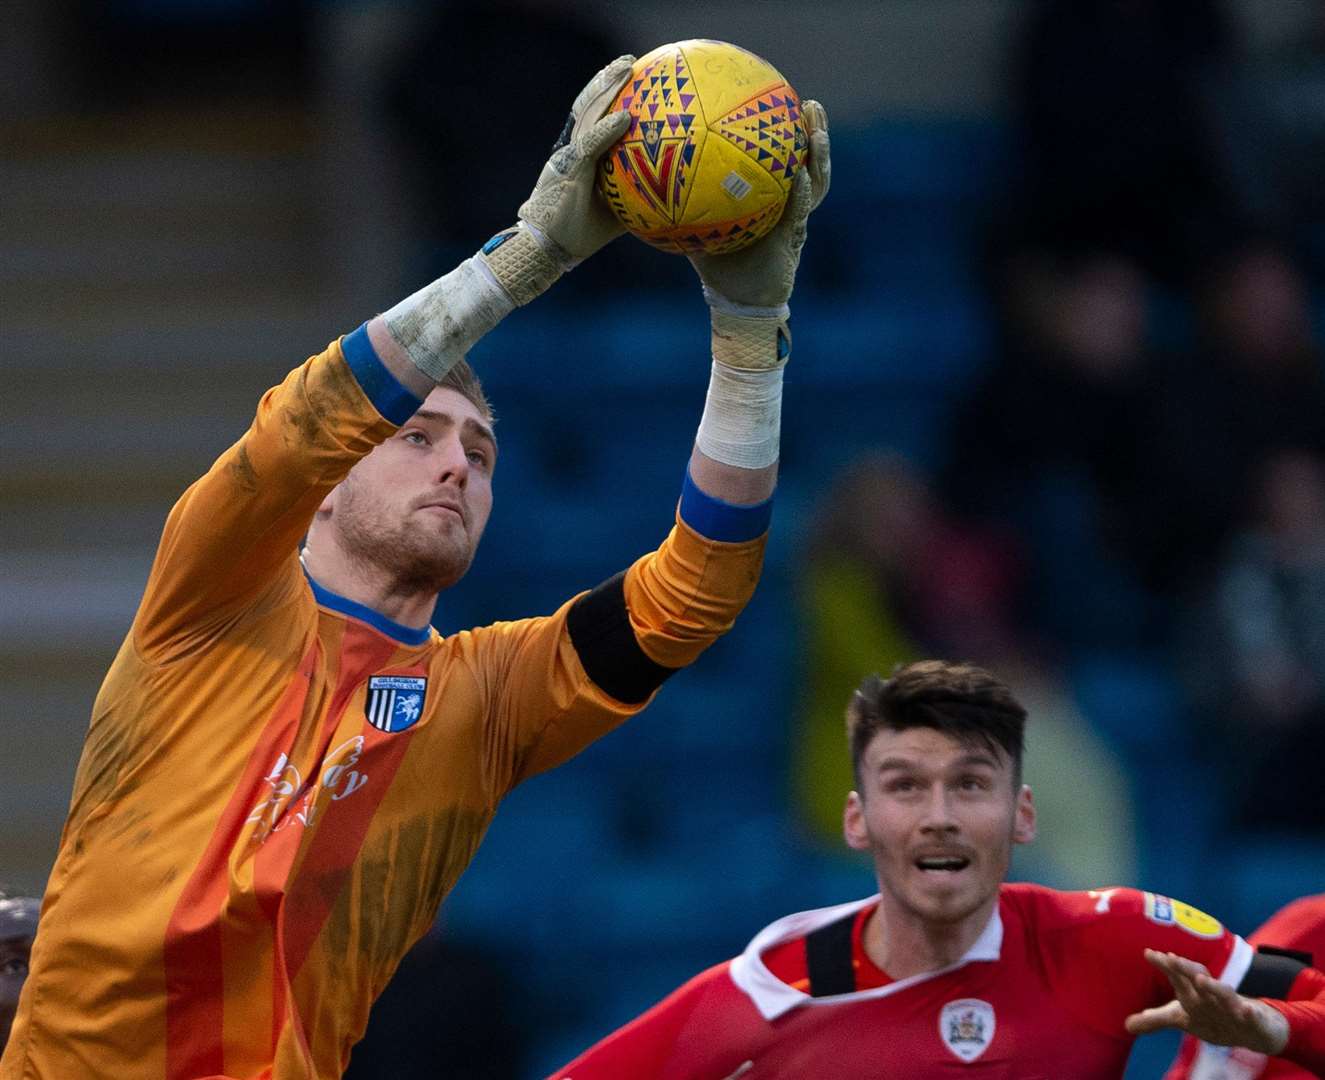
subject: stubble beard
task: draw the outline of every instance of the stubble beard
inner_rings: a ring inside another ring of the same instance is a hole
[[[351,483],[343,492],[336,516],[341,546],[351,560],[367,577],[387,577],[395,594],[437,593],[453,585],[463,577],[473,559],[473,551],[463,527],[458,521],[430,529],[412,513],[402,516],[359,492]]]

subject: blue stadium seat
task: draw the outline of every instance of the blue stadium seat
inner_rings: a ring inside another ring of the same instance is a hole
[[[834,194],[868,195],[878,199],[931,201],[937,203],[989,199],[993,185],[1009,173],[1011,162],[1008,130],[1004,124],[978,119],[909,120],[890,117],[859,128],[842,128],[833,130]]]
[[[1239,933],[1248,934],[1286,903],[1301,896],[1325,892],[1325,838],[1312,834],[1269,833],[1222,838],[1213,852],[1214,862],[1205,890],[1213,899],[1201,903],[1211,903],[1211,912]],[[1216,895],[1220,906],[1214,908]],[[1325,958],[1317,958],[1318,967]]]
[[[945,393],[959,393],[989,354],[992,337],[983,303],[970,289],[929,293],[920,291],[880,293],[839,306],[818,305],[794,317],[793,329],[797,336],[795,367],[789,368],[789,380],[836,391],[871,388],[884,391],[911,384],[933,388]]]
[[[1182,744],[1186,734],[1183,719],[1181,693],[1168,666],[1160,659],[1147,655],[1109,650],[1091,650],[1077,655],[1070,664],[1069,677],[1077,703],[1091,723],[1125,753],[1136,758],[1172,749]]]

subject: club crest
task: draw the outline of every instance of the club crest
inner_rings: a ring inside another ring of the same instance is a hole
[[[939,1020],[939,1032],[944,1043],[953,1054],[963,1061],[968,1063],[980,1057],[992,1041],[995,1033],[995,1014],[992,1005],[980,999],[960,999],[945,1004],[941,1010]]]
[[[365,715],[370,724],[381,731],[393,733],[407,729],[421,717],[425,698],[427,678],[423,677],[407,676],[371,676],[368,683],[368,691],[365,701]]]

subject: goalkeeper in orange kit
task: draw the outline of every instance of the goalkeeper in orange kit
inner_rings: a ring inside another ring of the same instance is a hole
[[[441,637],[429,624],[439,594],[465,574],[490,514],[497,449],[489,407],[463,356],[480,337],[622,231],[593,189],[595,163],[630,118],[602,112],[631,70],[629,56],[607,65],[577,98],[568,128],[513,225],[448,274],[315,355],[264,396],[251,426],[171,510],[140,608],[97,698],[13,1031],[0,1066],[2,1080],[169,1080],[340,1077],[376,997],[470,860],[501,798],[523,779],[559,764],[645,706],[663,681],[730,627],[758,579],[776,473],[782,372],[790,351],[787,309],[808,215],[828,187],[828,141],[822,109],[806,102],[812,153],[776,230],[739,255],[693,258],[713,314],[713,362],[709,392],[671,534],[628,569],[546,615]]]

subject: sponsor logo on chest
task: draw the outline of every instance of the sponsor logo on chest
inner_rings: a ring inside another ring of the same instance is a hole
[[[373,727],[388,733],[399,732],[412,726],[422,715],[427,683],[426,677],[406,676],[371,676],[368,682],[368,689],[364,706],[366,718]]]
[[[939,1031],[941,1039],[950,1051],[963,1062],[972,1062],[981,1056],[993,1040],[996,1024],[994,1009],[992,1005],[980,999],[960,999],[946,1003],[941,1009],[939,1017]]]

